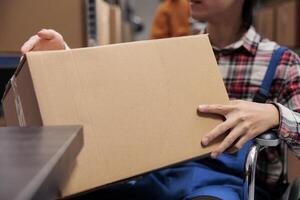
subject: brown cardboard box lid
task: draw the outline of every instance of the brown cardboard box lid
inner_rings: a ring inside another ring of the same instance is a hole
[[[116,5],[111,5],[110,9],[110,13],[111,35],[111,39],[110,44],[122,43],[122,14],[120,6]]]
[[[300,1],[296,0],[292,0],[290,1],[283,1],[278,4],[276,14],[277,15],[276,20],[276,40],[279,44],[287,46],[291,48],[299,47],[300,43],[300,39],[299,35],[300,31],[299,21],[300,17],[299,10],[300,12]]]
[[[299,156],[298,156],[290,150],[288,150],[288,179],[289,183],[291,183],[298,177],[300,177],[300,173],[299,169],[300,165],[300,161]]]
[[[111,40],[111,25],[110,4],[106,2],[103,0],[96,0],[96,13],[97,19],[96,23],[97,29],[97,35],[98,45],[105,45],[110,44]]]
[[[255,25],[256,29],[262,36],[267,38],[270,40],[274,41],[276,38],[275,31],[276,33],[275,26],[275,18],[276,6],[272,6],[270,5],[256,10],[255,15]]]
[[[222,121],[211,117],[198,116],[196,111],[199,104],[226,104],[229,100],[207,35],[194,36],[120,44],[91,48],[62,51],[34,52],[27,54],[27,61],[20,68],[15,80],[17,92],[23,107],[24,117],[27,125],[39,125],[39,116],[44,125],[82,124],[84,128],[84,135],[85,145],[78,158],[77,164],[67,185],[63,190],[63,196],[67,196],[95,188],[110,183],[201,156],[207,155],[214,147],[205,148],[201,147],[200,142],[202,136]],[[16,95],[10,86],[3,100],[5,116],[17,112],[13,102]],[[16,123],[17,116],[7,118],[8,125]],[[34,103],[39,108],[32,109]]]
[[[71,48],[85,47],[86,45],[85,0],[29,0],[24,1],[20,0],[0,0],[0,22],[1,26],[0,37],[0,52],[19,52],[21,46],[27,39],[38,31],[43,28],[49,28],[54,29],[63,35],[65,40]]]

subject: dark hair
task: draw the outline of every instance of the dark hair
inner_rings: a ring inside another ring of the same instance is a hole
[[[253,23],[253,12],[254,6],[256,2],[255,0],[244,0],[243,10],[242,11],[243,27],[244,29],[248,29]]]

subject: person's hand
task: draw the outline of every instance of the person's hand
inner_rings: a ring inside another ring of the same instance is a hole
[[[40,31],[35,35],[29,38],[30,39],[26,41],[21,48],[21,51],[23,55],[30,51],[34,51],[53,50],[63,50],[65,47],[65,43],[63,38],[62,35],[55,31],[51,29],[43,29]]]
[[[212,151],[211,156],[212,158],[216,158],[223,152],[230,147],[233,147],[237,149],[241,149],[246,142],[254,138],[262,133],[279,125],[279,112],[275,105],[271,104],[265,104],[243,101],[239,100],[230,101],[230,105],[200,105],[197,110],[202,113],[210,113],[217,114],[221,115],[225,117],[225,121],[217,126],[203,137],[201,142],[203,146],[207,146],[215,139],[226,132],[228,132],[225,138],[221,143],[216,149]]]

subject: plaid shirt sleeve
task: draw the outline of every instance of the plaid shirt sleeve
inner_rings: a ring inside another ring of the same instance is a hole
[[[286,51],[281,60],[281,67],[286,70],[282,70],[282,75],[284,79],[283,86],[279,94],[277,102],[275,104],[279,110],[280,116],[280,122],[278,130],[280,137],[286,141],[288,145],[295,154],[300,158],[300,59],[296,54],[291,51]]]
[[[252,101],[262,82],[274,50],[280,46],[276,43],[263,38],[255,31],[254,26],[250,28],[242,39],[227,47],[220,49],[214,46],[214,51],[219,65],[228,94],[231,99],[239,99],[247,101]],[[272,103],[278,108],[280,116],[280,123],[277,129],[278,134],[288,145],[293,152],[300,158],[300,68],[300,58],[293,52],[287,49],[282,56],[279,64],[277,67],[275,76],[270,89],[271,95],[267,103]],[[280,178],[282,172],[283,166],[279,153],[276,148],[269,148],[259,154],[256,177],[258,181],[272,189],[277,183]]]

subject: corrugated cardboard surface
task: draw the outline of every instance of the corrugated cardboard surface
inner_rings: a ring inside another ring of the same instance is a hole
[[[220,75],[208,37],[205,35],[112,45],[94,48],[47,52],[34,52],[27,54],[28,66],[35,93],[32,98],[37,100],[43,124],[48,125],[83,124],[85,145],[78,158],[77,164],[68,183],[63,191],[63,196],[67,196],[130,177],[209,153],[213,147],[202,148],[200,144],[201,137],[218,124],[220,120],[206,116],[199,117],[196,111],[199,104],[228,103],[228,97]],[[3,100],[5,113],[13,112],[13,108],[8,107],[7,95]],[[26,72],[23,65],[17,77]],[[26,111],[32,105],[28,103],[23,105]],[[25,94],[20,94],[22,100]],[[28,79],[24,81],[31,83]]]
[[[110,14],[110,5],[106,2],[103,0],[96,0],[96,9],[97,27],[97,37],[99,45],[103,45],[110,44],[111,40],[111,32],[110,23],[111,19]]]
[[[111,5],[110,11],[111,23],[110,21],[111,27],[111,44],[120,43],[122,42],[122,17],[121,8],[119,6],[115,5]]]
[[[268,7],[264,7],[256,11],[255,16],[255,25],[257,32],[261,34],[262,36],[267,38],[273,41],[276,39],[275,30],[275,13],[276,9],[275,6],[266,6]]]
[[[121,10],[119,6],[115,5],[111,5],[106,2],[103,0],[97,0],[96,3],[97,26],[97,35],[98,45],[102,45],[120,43],[122,42],[122,21]]]
[[[299,30],[300,29],[299,22],[300,17],[299,13],[300,9],[300,4],[298,0],[293,0],[289,1],[284,1],[278,5],[277,10],[276,36],[276,40],[279,44],[288,46],[289,47],[296,47],[300,45],[300,41]]]
[[[128,22],[124,21],[122,24],[122,41],[124,42],[128,42],[133,41],[133,32],[131,26],[132,25]]]
[[[62,34],[69,45],[73,48],[86,46],[86,36],[84,4],[84,0],[24,0],[0,0],[0,22],[1,26],[0,37],[0,52],[18,52],[21,46],[27,39],[38,31],[43,28],[51,28],[56,30]]]
[[[297,155],[294,155],[290,150],[288,153],[288,180],[291,184],[295,178],[300,177],[300,169],[299,171],[300,163],[300,159],[295,156]]]

